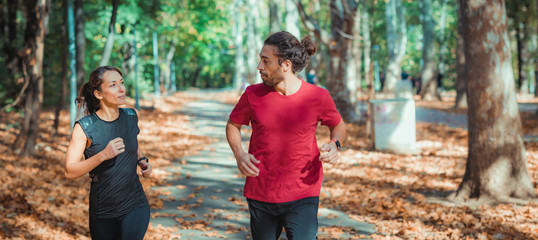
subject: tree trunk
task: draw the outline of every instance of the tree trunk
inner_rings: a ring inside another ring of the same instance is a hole
[[[246,27],[247,37],[246,41],[247,49],[246,66],[247,64],[246,75],[246,81],[252,84],[256,83],[261,82],[257,69],[257,59],[262,42],[259,39],[258,27],[259,21],[259,11],[255,0],[248,0],[247,5],[251,8],[246,11]]]
[[[361,89],[362,73],[361,69],[362,63],[362,53],[361,30],[361,8],[357,7],[354,19],[353,28],[353,37],[351,45],[351,49],[350,54],[348,54],[349,61],[350,63],[347,69],[347,88],[350,89],[351,94],[350,98],[352,105],[357,107],[356,112],[359,113],[358,109],[357,100],[357,92]]]
[[[234,19],[234,25],[233,30],[235,50],[235,61],[234,87],[236,91],[240,94],[242,84],[247,83],[243,81],[245,81],[246,75],[244,57],[243,39],[244,23],[243,11],[240,10],[243,9],[243,2],[240,0],[235,0],[233,12],[235,13],[233,17]]]
[[[85,45],[84,25],[85,27],[83,4],[83,0],[74,0],[75,10],[75,29],[76,39],[75,37],[76,45],[76,74],[77,90],[81,88],[85,81],[85,68],[84,70],[85,62]]]
[[[534,197],[534,189],[528,173],[527,164],[522,136],[521,124],[516,97],[511,61],[510,44],[508,34],[505,5],[503,0],[494,0],[486,2],[475,0],[459,0],[462,8],[463,32],[465,44],[465,56],[466,62],[465,73],[467,85],[469,138],[468,156],[465,173],[458,189],[452,196],[455,200],[466,201],[474,198],[480,202],[517,202]]]
[[[33,154],[36,143],[39,130],[39,116],[41,107],[43,100],[43,87],[44,83],[43,74],[43,62],[44,42],[45,34],[47,26],[45,24],[49,9],[47,0],[26,0],[27,12],[27,23],[25,35],[25,44],[26,54],[23,58],[23,69],[27,74],[29,86],[25,95],[24,117],[20,132],[12,146],[21,157],[25,157]]]
[[[423,32],[424,32],[423,41],[423,48],[422,55],[423,65],[421,71],[421,85],[422,85],[420,94],[423,100],[432,100],[436,98],[441,98],[437,94],[437,74],[435,58],[435,38],[434,31],[435,23],[433,19],[432,0],[422,0],[421,2],[422,7],[421,9]]]
[[[442,83],[442,80],[445,74],[445,66],[444,57],[446,56],[447,52],[446,36],[445,31],[446,27],[447,9],[447,5],[446,0],[441,0],[441,14],[439,28],[439,37],[440,41],[439,43],[440,47],[439,58],[438,69],[438,73],[441,78],[440,83],[438,83],[438,89],[444,90],[444,87]]]
[[[191,87],[197,87],[202,85],[200,84],[198,84],[198,78],[200,73],[202,69],[202,65],[197,65],[197,66],[193,74],[193,76],[191,82]]]
[[[164,60],[165,62],[163,65],[163,75],[164,85],[166,90],[166,94],[169,95],[170,94],[171,84],[171,63],[172,63],[175,52],[175,48],[176,42],[172,41],[169,48],[165,58]]]
[[[112,0],[113,6],[111,18],[108,30],[109,30],[109,32],[106,41],[103,53],[99,66],[105,66],[109,64],[109,62],[113,47],[114,43],[115,29],[116,18],[117,14],[117,10],[119,5],[119,1],[117,0]]]
[[[58,130],[60,119],[60,114],[63,107],[65,103],[65,99],[67,95],[67,88],[68,84],[67,77],[67,69],[69,68],[67,60],[68,56],[68,49],[67,49],[69,45],[67,39],[68,39],[67,30],[65,24],[62,24],[61,30],[62,52],[61,57],[62,55],[61,86],[61,90],[56,104],[54,122],[53,127],[54,131],[54,135],[58,135]],[[64,17],[63,15],[64,22],[67,22],[67,4],[64,0],[62,6]]]
[[[458,22],[457,29],[458,33],[457,37],[456,58],[456,69],[457,73],[456,82],[456,95],[455,108],[467,108],[466,83],[465,78],[466,80],[465,73],[465,46],[463,36],[463,24],[462,20],[461,7],[458,0]]]
[[[407,41],[407,36],[405,14],[405,9],[401,1],[402,0],[388,0],[386,3],[386,10],[385,10],[387,34],[387,40],[388,62],[386,67],[385,82],[383,91],[390,92],[394,92],[395,86],[397,81],[401,80],[401,63],[405,53]]]
[[[270,16],[269,23],[269,34],[275,33],[276,32],[281,31],[281,13],[279,7],[280,3],[282,2],[278,0],[270,0],[269,3]],[[233,16],[237,18],[239,16]]]
[[[325,31],[306,14],[304,7],[300,1],[294,0],[299,12],[301,19],[306,27],[328,48],[330,60],[328,66],[328,73],[326,86],[330,93],[335,103],[338,110],[344,119],[349,122],[354,122],[358,120],[358,115],[355,110],[355,106],[352,104],[355,91],[348,88],[346,76],[346,70],[353,62],[348,60],[348,55],[352,48],[354,24],[355,16],[358,5],[355,1],[347,1],[343,2],[335,0],[330,0],[331,26],[331,34]]]
[[[368,79],[372,77],[370,70],[371,60],[370,54],[371,50],[370,27],[370,22],[368,9],[368,5],[366,0],[362,0],[361,2],[362,4],[361,11],[362,22],[361,20],[362,28],[363,45],[364,59],[364,74],[366,85],[370,84],[370,82],[373,82],[373,79]]]
[[[7,38],[4,42],[3,48],[5,55],[5,61],[8,68],[12,75],[21,71],[21,59],[18,55],[18,51],[16,46],[17,38],[17,24],[18,26],[17,19],[17,12],[19,8],[19,0],[8,0],[7,3],[7,17],[6,21],[7,29]]]
[[[300,21],[297,7],[295,5],[292,0],[285,0],[286,13],[284,22],[286,31],[290,32],[291,34],[300,40],[301,40],[301,36],[299,26],[299,21]]]

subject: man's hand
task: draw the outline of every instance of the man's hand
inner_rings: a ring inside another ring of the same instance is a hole
[[[138,162],[139,167],[142,169],[141,173],[143,177],[147,178],[148,177],[149,177],[152,171],[152,168],[150,164],[144,160],[142,160]]]
[[[259,173],[259,169],[254,165],[260,163],[260,161],[256,159],[253,155],[245,152],[235,155],[236,159],[238,168],[240,172],[246,176],[252,177],[256,177]]]
[[[329,163],[334,164],[340,159],[340,155],[338,152],[336,145],[334,143],[331,143],[327,144],[323,144],[323,145],[320,150],[325,153],[320,156],[320,160],[324,162],[328,162]]]

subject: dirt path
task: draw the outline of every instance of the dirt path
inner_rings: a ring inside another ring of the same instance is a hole
[[[205,149],[198,154],[180,159],[170,167],[166,169],[174,178],[170,178],[166,186],[159,186],[153,189],[168,193],[162,197],[165,201],[162,209],[152,209],[152,224],[178,228],[177,234],[181,234],[181,239],[213,239],[217,238],[236,239],[249,239],[249,217],[247,204],[242,194],[244,179],[237,175],[235,160],[225,138],[225,126],[227,118],[233,106],[205,97],[212,94],[207,91],[194,92],[203,99],[188,104],[181,109],[176,110],[178,114],[184,114],[190,116],[189,124],[198,135],[211,137],[217,140],[203,148]],[[374,225],[355,221],[349,218],[346,213],[334,209],[320,208],[318,220],[320,227],[334,225],[353,229],[354,235],[343,233],[341,238],[349,238],[358,234],[369,234],[374,232]],[[320,231],[319,235],[322,240],[325,233]],[[244,141],[246,150],[248,142]]]

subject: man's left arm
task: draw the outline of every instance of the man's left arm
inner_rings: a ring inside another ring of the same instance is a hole
[[[334,164],[340,159],[340,155],[338,151],[337,142],[341,145],[346,137],[346,129],[345,124],[343,120],[341,120],[340,123],[330,129],[330,138],[331,138],[330,142],[323,145],[320,151],[324,152],[320,157],[320,161],[328,162]]]

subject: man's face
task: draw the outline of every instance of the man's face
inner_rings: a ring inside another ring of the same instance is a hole
[[[278,62],[278,57],[273,53],[277,51],[277,49],[275,46],[269,45],[264,45],[260,53],[260,58],[261,58],[260,62],[257,67],[259,71],[264,84],[269,87],[273,87],[284,80],[284,75],[281,67]]]

